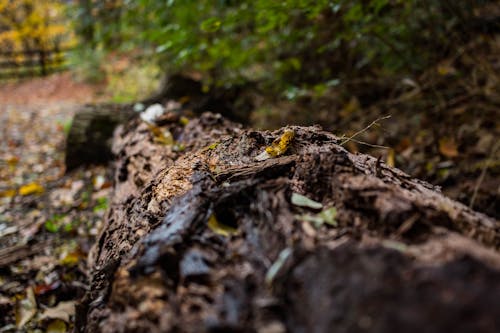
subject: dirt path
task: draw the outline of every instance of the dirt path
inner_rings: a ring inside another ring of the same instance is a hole
[[[64,138],[74,112],[79,105],[97,100],[99,88],[76,82],[72,78],[70,72],[18,83],[0,83],[0,314],[0,331],[58,328],[70,329],[74,300],[86,291],[86,254],[92,242],[107,204],[108,179],[105,168],[90,168],[64,176]]]

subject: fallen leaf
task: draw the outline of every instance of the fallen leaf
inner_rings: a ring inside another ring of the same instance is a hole
[[[51,308],[47,308],[41,315],[41,320],[46,319],[59,319],[65,322],[70,322],[70,317],[75,314],[75,301],[68,301],[64,302],[59,302],[56,306]]]
[[[395,167],[395,151],[393,149],[389,149],[387,155],[387,157],[386,164],[391,167]]]
[[[154,125],[148,124],[148,126],[151,131],[153,135],[153,141],[164,145],[173,145],[175,142],[172,134],[171,133],[168,129],[162,129],[161,127]]]
[[[183,116],[182,115],[179,119],[179,123],[184,126],[185,126],[189,123],[189,119],[187,117]]]
[[[449,75],[453,75],[457,73],[457,71],[454,67],[449,64],[445,63],[442,63],[437,66],[437,71],[439,75],[444,76]]]
[[[290,248],[286,248],[281,251],[276,260],[271,266],[268,270],[266,274],[265,279],[266,284],[271,285],[274,280],[292,253],[292,249]]]
[[[292,193],[291,199],[291,203],[296,206],[304,207],[308,207],[314,209],[320,209],[324,206],[322,204],[318,202],[308,198],[307,197],[297,193]]]
[[[82,256],[80,252],[81,251],[74,251],[69,253],[68,253],[60,260],[60,264],[64,265],[65,266],[75,266],[79,261]]]
[[[255,160],[259,161],[263,161],[265,160],[283,155],[288,149],[292,140],[294,139],[295,133],[293,130],[285,130],[283,135],[275,140],[273,142],[270,146],[266,147],[264,151],[260,154],[255,157]]]
[[[16,327],[19,329],[23,328],[33,317],[37,312],[37,306],[35,296],[32,288],[31,287],[26,290],[26,297],[18,302],[16,308],[15,314],[16,320]]]
[[[63,333],[67,332],[67,326],[65,322],[61,320],[57,319],[50,322],[46,329],[46,333]]]
[[[19,161],[19,157],[15,156],[12,156],[8,158],[7,157],[6,161],[10,168],[15,168]]]
[[[21,186],[19,189],[19,194],[23,196],[25,196],[33,194],[40,194],[44,192],[44,188],[39,184],[35,182]]]
[[[203,152],[210,150],[214,150],[220,143],[221,142],[217,142],[213,143],[206,147],[202,149],[202,153]]]
[[[215,233],[227,237],[237,232],[237,229],[234,228],[230,226],[220,223],[217,219],[215,215],[216,214],[212,214],[209,219],[208,222],[208,227]]]
[[[50,284],[41,284],[37,285],[34,287],[34,291],[36,295],[43,295],[60,287],[61,283],[60,281],[56,281]]]
[[[329,208],[324,210],[317,214],[307,214],[299,215],[295,216],[297,219],[308,222],[313,223],[316,228],[317,228],[321,227],[324,223],[328,224],[332,226],[336,226],[337,225],[337,221],[335,220],[337,213],[337,211],[335,207],[331,207]]]
[[[1,225],[0,223],[0,238],[8,235],[16,233],[18,230],[18,226],[15,225],[11,226],[7,226],[7,225],[2,223]]]
[[[439,150],[442,155],[449,158],[453,158],[458,156],[458,152],[457,145],[454,139],[452,138],[441,138],[439,141]]]
[[[14,197],[16,194],[16,190],[14,189],[8,189],[0,192],[0,197],[9,197],[7,198]]]

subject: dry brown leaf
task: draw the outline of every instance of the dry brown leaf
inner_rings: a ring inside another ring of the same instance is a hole
[[[69,323],[71,315],[72,317],[75,313],[75,301],[67,301],[65,302],[59,302],[56,307],[49,308],[44,311],[41,316],[41,320],[46,319],[59,319]]]
[[[28,288],[26,291],[26,297],[18,302],[16,308],[15,314],[16,320],[16,327],[19,329],[23,328],[33,317],[37,312],[37,306],[35,297],[34,292],[32,288]]]
[[[458,150],[457,145],[454,139],[452,138],[441,138],[439,141],[439,150],[442,155],[449,158],[453,158],[458,156]]]

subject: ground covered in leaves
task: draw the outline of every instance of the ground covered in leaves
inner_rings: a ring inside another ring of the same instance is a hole
[[[97,89],[73,81],[69,73],[20,83],[3,84],[0,89],[0,290],[0,332],[9,332],[18,330],[31,331],[38,329],[49,332],[63,332],[70,328],[74,311],[74,303],[87,289],[86,256],[97,232],[107,205],[107,198],[110,185],[108,170],[102,166],[78,170],[68,175],[64,175],[64,137],[71,123],[73,113],[77,106],[95,99]]]

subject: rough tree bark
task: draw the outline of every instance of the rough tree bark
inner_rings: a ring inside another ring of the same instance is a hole
[[[500,325],[500,223],[443,196],[438,188],[403,173],[370,156],[349,154],[341,145],[339,138],[316,127],[288,127],[296,133],[286,153],[262,162],[254,158],[283,133],[284,129],[271,132],[246,129],[219,116],[207,113],[183,126],[172,115],[172,121],[164,126],[176,139],[177,145],[159,145],[149,127],[137,119],[123,126],[115,133],[113,150],[117,157],[114,192],[104,228],[89,258],[91,268],[91,287],[77,308],[77,330],[91,332],[334,332],[499,332]],[[330,207],[337,209],[335,222],[315,224],[307,220]],[[295,192],[323,204],[323,208],[302,207],[290,199]]]

